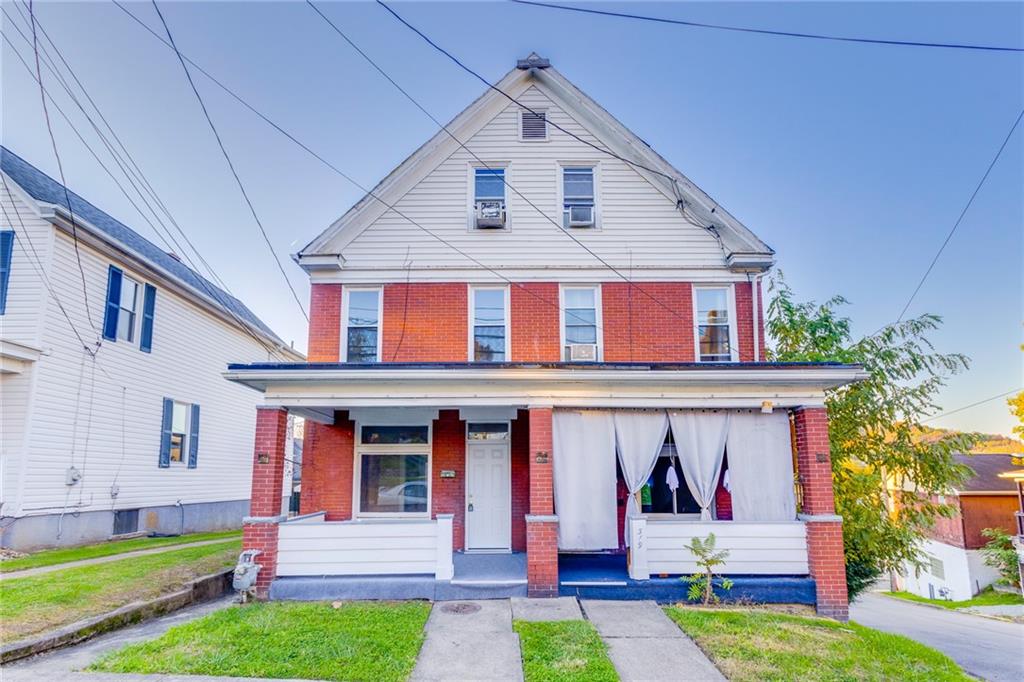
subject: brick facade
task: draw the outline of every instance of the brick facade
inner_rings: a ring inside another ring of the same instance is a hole
[[[520,409],[511,426],[511,503],[511,541],[513,551],[526,551],[527,543],[525,517],[529,512],[530,491],[529,480],[529,454],[530,450],[529,437],[529,411]]]
[[[695,335],[693,328],[693,293],[690,283],[644,283],[633,286],[625,282],[603,283],[601,289],[604,336],[604,360],[610,362],[633,361],[661,361],[694,362]]]
[[[342,299],[342,284],[312,284],[310,296],[310,313],[308,347],[308,362],[335,362],[339,361]]]
[[[510,287],[510,316],[513,324],[511,330],[511,360],[518,362],[526,361],[539,362],[556,362],[562,359],[560,341],[559,285],[555,283],[526,283]]]
[[[458,410],[442,410],[439,414],[439,419],[433,422],[432,483],[432,514],[453,514],[453,549],[462,550],[465,546],[465,517],[466,445],[465,422],[460,420]],[[441,470],[450,470],[455,472],[455,478],[441,478]]]
[[[269,587],[276,575],[278,536],[277,518],[282,513],[282,485],[284,473],[285,441],[287,429],[287,411],[280,409],[258,408],[254,442],[250,512],[243,526],[243,548],[260,550],[256,560],[262,567],[257,577],[256,592],[258,597],[265,598],[269,591]]]
[[[557,596],[558,581],[557,518],[553,516],[554,511],[553,488],[553,463],[552,408],[530,408],[529,413],[529,492],[530,516],[526,518],[528,595],[532,597]]]
[[[848,601],[841,519],[835,516],[835,510],[827,414],[825,408],[799,408],[794,411],[795,442],[797,451],[797,465],[802,494],[802,513],[806,521],[810,576],[815,580],[818,614],[842,620],[848,619]]]
[[[464,362],[468,360],[468,289],[465,283],[388,284],[384,287],[381,353],[383,362]]]
[[[352,518],[352,501],[354,466],[354,423],[350,421],[346,411],[337,411],[333,425],[320,424],[310,421],[306,421],[302,469],[302,490],[300,496],[300,513],[305,514],[322,511],[326,512],[326,520],[344,520]]]

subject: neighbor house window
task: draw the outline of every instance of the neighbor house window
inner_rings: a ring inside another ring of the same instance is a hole
[[[415,515],[426,515],[430,508],[430,427],[423,426],[361,426],[357,457],[358,475],[358,513],[366,516]]]
[[[5,313],[12,258],[14,238],[15,234],[13,230],[4,230],[0,232],[0,316]]]
[[[187,468],[192,469],[197,467],[199,443],[200,413],[200,406],[164,397],[160,449],[158,466],[164,468],[177,464],[187,463]]]
[[[121,283],[116,338],[130,342],[134,340],[140,287],[138,283],[127,276],[123,276]]]
[[[142,351],[149,353],[153,350],[156,296],[156,288],[151,284],[142,284],[127,275],[117,266],[111,264],[108,269],[108,278],[103,327],[103,338],[115,342],[121,340],[132,343],[139,336],[139,346]]]
[[[596,224],[595,215],[594,167],[563,167],[562,172],[563,223],[564,228],[577,227],[592,227]]]
[[[506,224],[506,184],[504,168],[474,168],[474,226],[478,228],[503,228]]]
[[[170,436],[170,461],[173,463],[180,463],[185,461],[186,444],[188,435],[188,405],[178,402],[174,402],[173,405],[171,435]]]
[[[698,357],[701,362],[720,362],[733,360],[732,339],[732,320],[730,310],[731,289],[727,287],[697,287],[695,291],[695,304]]]
[[[508,323],[507,316],[507,288],[471,288],[471,313],[472,317],[471,334],[471,359],[477,362],[502,362],[507,360]]]
[[[344,341],[345,345],[345,356],[342,361],[356,363],[380,362],[380,337],[379,328],[381,313],[381,289],[346,289],[343,314],[345,325]]]
[[[565,360],[595,361],[599,360],[599,291],[597,287],[566,287],[562,289],[563,305],[563,334],[565,349]]]

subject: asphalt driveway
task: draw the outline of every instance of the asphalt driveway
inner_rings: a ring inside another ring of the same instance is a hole
[[[867,592],[850,607],[850,619],[863,625],[887,632],[903,635],[941,651],[952,658],[968,673],[992,682],[1024,680],[1024,626],[913,603]]]

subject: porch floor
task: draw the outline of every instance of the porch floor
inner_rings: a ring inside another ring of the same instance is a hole
[[[503,584],[509,585],[526,584],[527,576],[526,554],[522,552],[502,553],[475,553],[455,552],[453,556],[454,572],[453,584],[478,585],[488,584],[492,585]]]

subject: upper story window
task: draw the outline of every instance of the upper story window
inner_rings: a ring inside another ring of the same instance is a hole
[[[562,316],[564,347],[564,361],[600,361],[600,337],[598,332],[600,325],[600,303],[599,288],[595,286],[562,288]]]
[[[343,289],[344,294],[343,315],[343,322],[345,329],[343,336],[345,354],[342,361],[363,363],[380,361],[381,354],[379,326],[380,322],[382,297],[380,289]]]
[[[0,232],[0,315],[6,314],[5,313],[13,249],[14,235],[14,230],[4,230]]]
[[[474,168],[474,226],[481,229],[492,228],[505,228],[507,219],[506,212],[506,194],[505,168]]]
[[[162,431],[158,467],[166,468],[172,465],[187,464],[187,468],[197,468],[199,440],[200,408],[199,404],[189,404],[164,397],[163,404]]]
[[[696,330],[699,362],[724,362],[734,360],[733,343],[734,336],[732,306],[732,288],[727,286],[720,287],[695,287],[695,324]]]
[[[595,171],[593,167],[563,167],[562,172],[563,223],[564,228],[594,227],[596,223],[595,178]]]
[[[470,289],[470,300],[472,320],[470,357],[477,362],[502,362],[507,360],[508,319],[507,310],[508,292],[506,288],[487,288],[482,287]]]
[[[548,127],[547,123],[546,112],[534,110],[530,111],[524,110],[520,112],[520,139],[524,141],[546,141],[548,138]]]
[[[120,268],[110,265],[108,271],[108,279],[103,329],[103,337],[107,340],[115,342],[120,340],[133,343],[138,336],[140,349],[147,353],[152,351],[155,315],[156,289],[152,284],[141,284],[136,280],[124,274]]]

